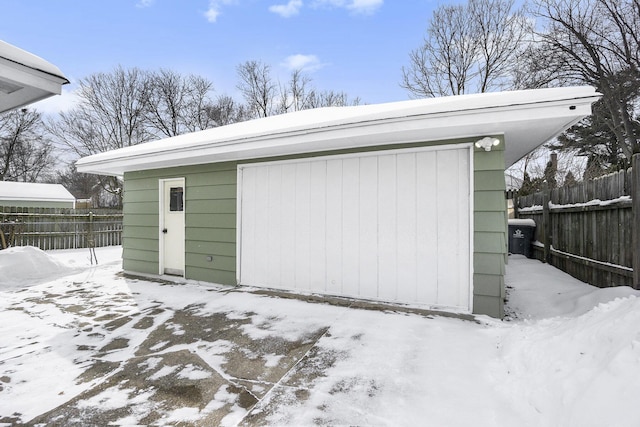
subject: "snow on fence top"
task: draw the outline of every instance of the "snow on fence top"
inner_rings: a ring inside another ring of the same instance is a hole
[[[632,182],[632,178],[631,167],[627,170],[622,170],[594,179],[581,182],[571,186],[567,186],[551,189],[549,193],[550,208],[554,209],[577,207],[587,207],[604,206],[619,203],[626,204],[631,200]],[[519,212],[535,211],[542,210],[543,200],[543,192],[534,193],[534,194],[518,197],[518,203],[521,208]]]

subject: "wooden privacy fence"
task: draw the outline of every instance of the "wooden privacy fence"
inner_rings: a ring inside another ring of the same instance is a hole
[[[549,263],[583,281],[601,287],[628,285],[640,290],[640,154],[633,157],[632,168],[572,186],[553,189],[514,199],[518,218],[532,218],[536,224],[534,248],[534,256]]]
[[[0,242],[2,249],[11,246],[34,246],[44,250],[99,247],[114,245],[120,245],[122,241],[122,212],[118,210],[88,209],[34,208],[8,207],[0,207]]]

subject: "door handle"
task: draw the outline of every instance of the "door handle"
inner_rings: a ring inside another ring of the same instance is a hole
[[[166,229],[168,228],[163,228],[162,231],[162,233],[166,234],[168,230]]]

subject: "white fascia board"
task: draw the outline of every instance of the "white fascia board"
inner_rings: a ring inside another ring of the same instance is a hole
[[[23,67],[31,69],[37,72],[44,73],[68,83],[68,79],[64,75],[58,67],[40,57],[1,40],[0,41],[0,59],[17,64]]]
[[[62,76],[59,76],[43,72],[39,70],[31,68],[0,58],[0,75],[4,79],[13,82],[18,85],[26,87],[32,87],[56,94],[60,94],[62,85],[68,83],[68,80]]]
[[[251,121],[184,135],[90,156],[79,160],[76,165],[79,172],[121,176],[125,172],[208,163],[310,153],[332,150],[454,139],[473,138],[492,135],[504,135],[507,142],[506,162],[508,166],[572,124],[591,113],[591,104],[600,96],[590,87],[579,87],[482,94],[356,107],[341,107],[306,111]]]
[[[6,111],[39,101],[55,95],[60,95],[62,85],[69,82],[64,78],[42,72],[13,63],[0,57],[0,79],[18,88],[18,89],[9,93],[0,93],[0,112]]]
[[[0,93],[0,112],[20,107],[52,96],[61,94],[61,86],[70,82],[57,67],[39,57],[0,40],[0,78],[8,87],[16,89],[8,93]]]

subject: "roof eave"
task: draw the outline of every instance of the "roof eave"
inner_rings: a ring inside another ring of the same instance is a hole
[[[52,96],[61,94],[61,86],[70,83],[59,69],[52,64],[38,57],[0,40],[0,82],[11,89],[1,92],[0,101],[0,112],[6,111],[24,106],[47,98]]]
[[[383,117],[373,120],[348,123],[228,139],[214,142],[203,140],[183,146],[169,146],[161,150],[147,151],[117,150],[106,155],[100,154],[80,159],[77,164],[78,172],[112,175],[122,175],[126,172],[226,161],[233,161],[334,150],[452,139],[460,139],[491,135],[504,135],[508,142],[505,160],[508,167],[532,150],[587,115],[591,114],[591,103],[598,99],[599,95],[592,91],[582,96],[492,107],[390,117]]]

